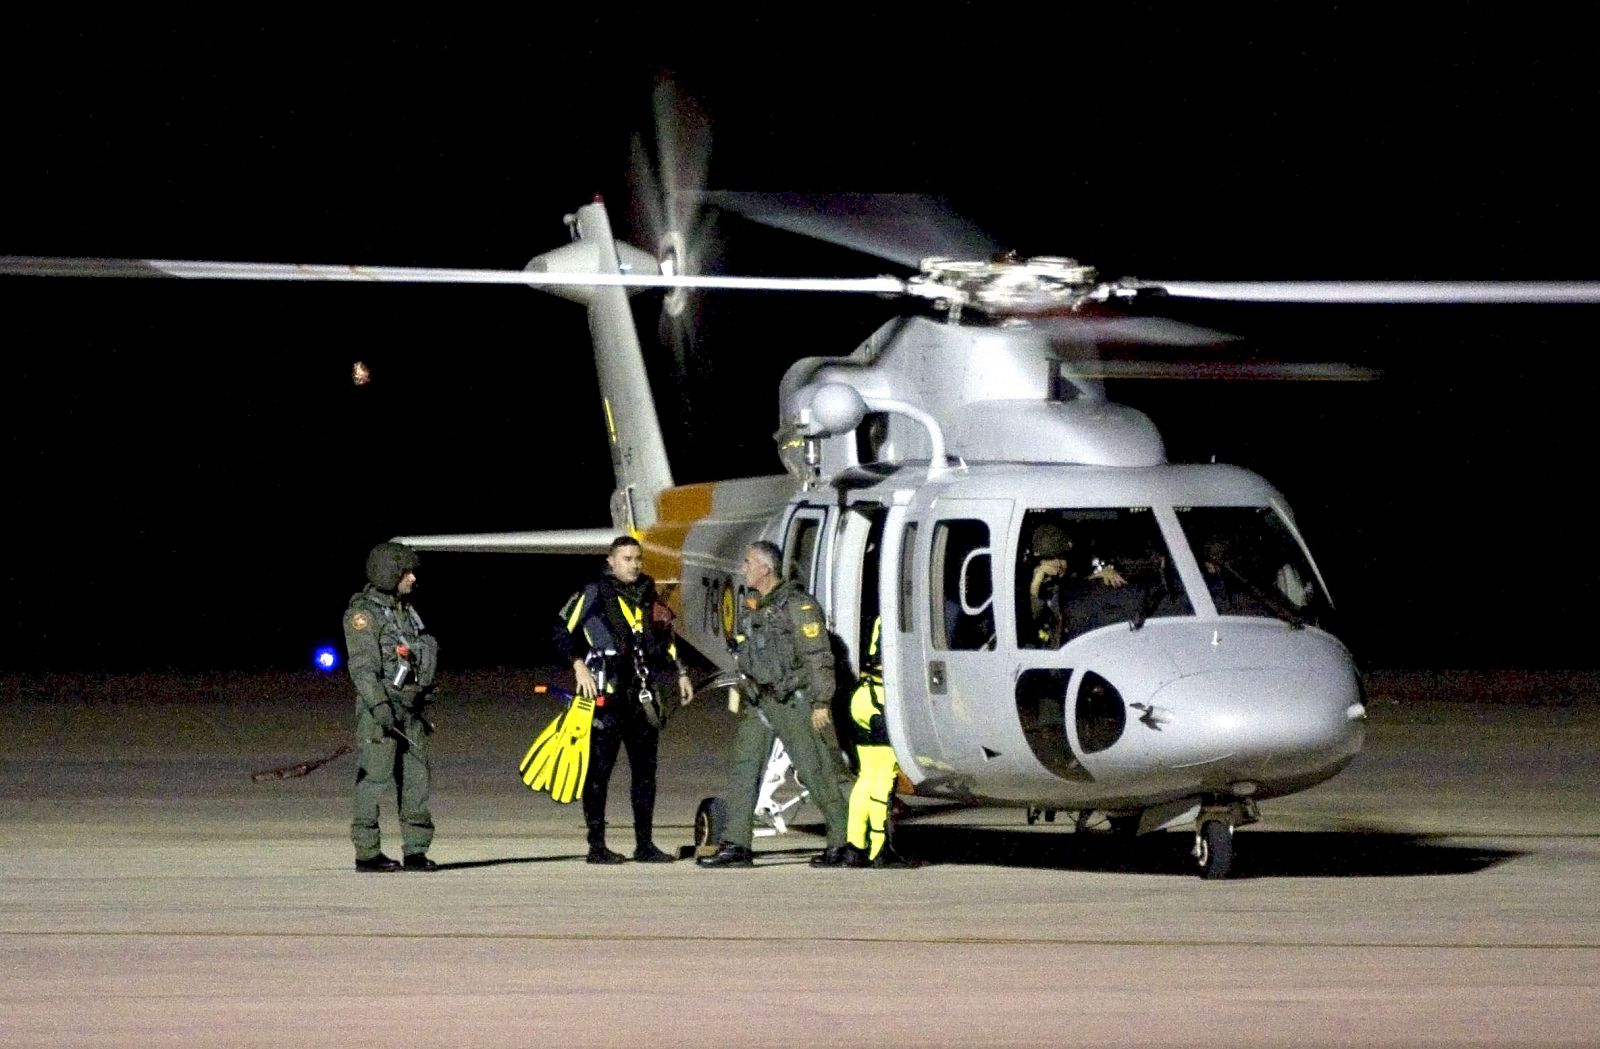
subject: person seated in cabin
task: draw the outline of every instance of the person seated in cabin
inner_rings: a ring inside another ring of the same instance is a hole
[[[1218,614],[1294,619],[1309,600],[1309,589],[1292,563],[1275,567],[1240,552],[1239,547],[1224,536],[1212,536],[1201,544],[1200,568]]]
[[[1047,522],[1038,526],[1032,534],[1024,564],[1028,575],[1027,598],[1029,618],[1019,640],[1023,648],[1057,648],[1078,631],[1072,629],[1076,606],[1086,597],[1103,588],[1120,589],[1128,582],[1114,566],[1095,560],[1086,574],[1076,576],[1068,567],[1074,542],[1058,524]]]

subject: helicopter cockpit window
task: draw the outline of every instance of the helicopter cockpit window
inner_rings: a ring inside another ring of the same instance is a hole
[[[932,635],[934,647],[943,650],[973,650],[993,648],[995,644],[993,569],[988,525],[978,520],[947,520],[938,522],[933,536],[930,586]]]
[[[1277,618],[1299,625],[1311,624],[1331,629],[1332,607],[1318,586],[1308,556],[1277,512],[1270,507],[1177,507],[1176,514],[1196,558],[1218,614]]]
[[[1159,525],[1149,507],[1032,509],[1024,516],[1019,561],[1016,567],[1016,601],[1019,647],[1053,649],[1090,630],[1120,622],[1140,626],[1148,618],[1193,615],[1193,609],[1161,536]]]

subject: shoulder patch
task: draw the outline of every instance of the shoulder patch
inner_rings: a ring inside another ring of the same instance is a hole
[[[802,624],[802,632],[807,639],[815,639],[820,635],[821,629],[821,624],[817,622],[809,622]]]
[[[815,606],[808,602],[804,602],[806,603],[802,603],[800,607],[802,611],[809,611],[814,610]]]
[[[368,629],[370,625],[370,620],[368,616],[365,612],[357,611],[350,617],[350,625],[353,630],[360,631],[364,631]]]

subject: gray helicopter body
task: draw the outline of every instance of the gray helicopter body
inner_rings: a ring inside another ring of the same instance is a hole
[[[891,322],[847,358],[812,358],[794,364],[782,384],[779,438],[790,477],[716,485],[714,504],[682,534],[684,631],[701,649],[718,657],[740,599],[736,566],[744,543],[766,537],[785,547],[787,569],[818,597],[854,660],[881,615],[887,721],[901,767],[920,794],[1062,809],[1145,814],[1144,829],[1191,817],[1201,802],[1226,805],[1299,791],[1337,773],[1362,747],[1364,710],[1354,661],[1334,634],[1327,592],[1280,494],[1258,476],[1228,465],[1166,465],[1158,433],[1143,414],[1113,403],[1027,327],[979,328],[914,318]],[[1041,638],[1028,593],[1031,535],[1045,522],[1077,534],[1083,547],[1070,571],[1084,579],[1107,565],[1125,580],[1121,587],[1081,582],[1069,625]],[[818,392],[848,385],[876,413],[819,421]],[[942,442],[944,465],[926,458]]]

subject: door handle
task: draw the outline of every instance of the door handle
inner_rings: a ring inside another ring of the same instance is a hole
[[[941,695],[946,694],[946,670],[944,661],[940,660],[929,661],[928,668],[928,686],[930,694]]]

